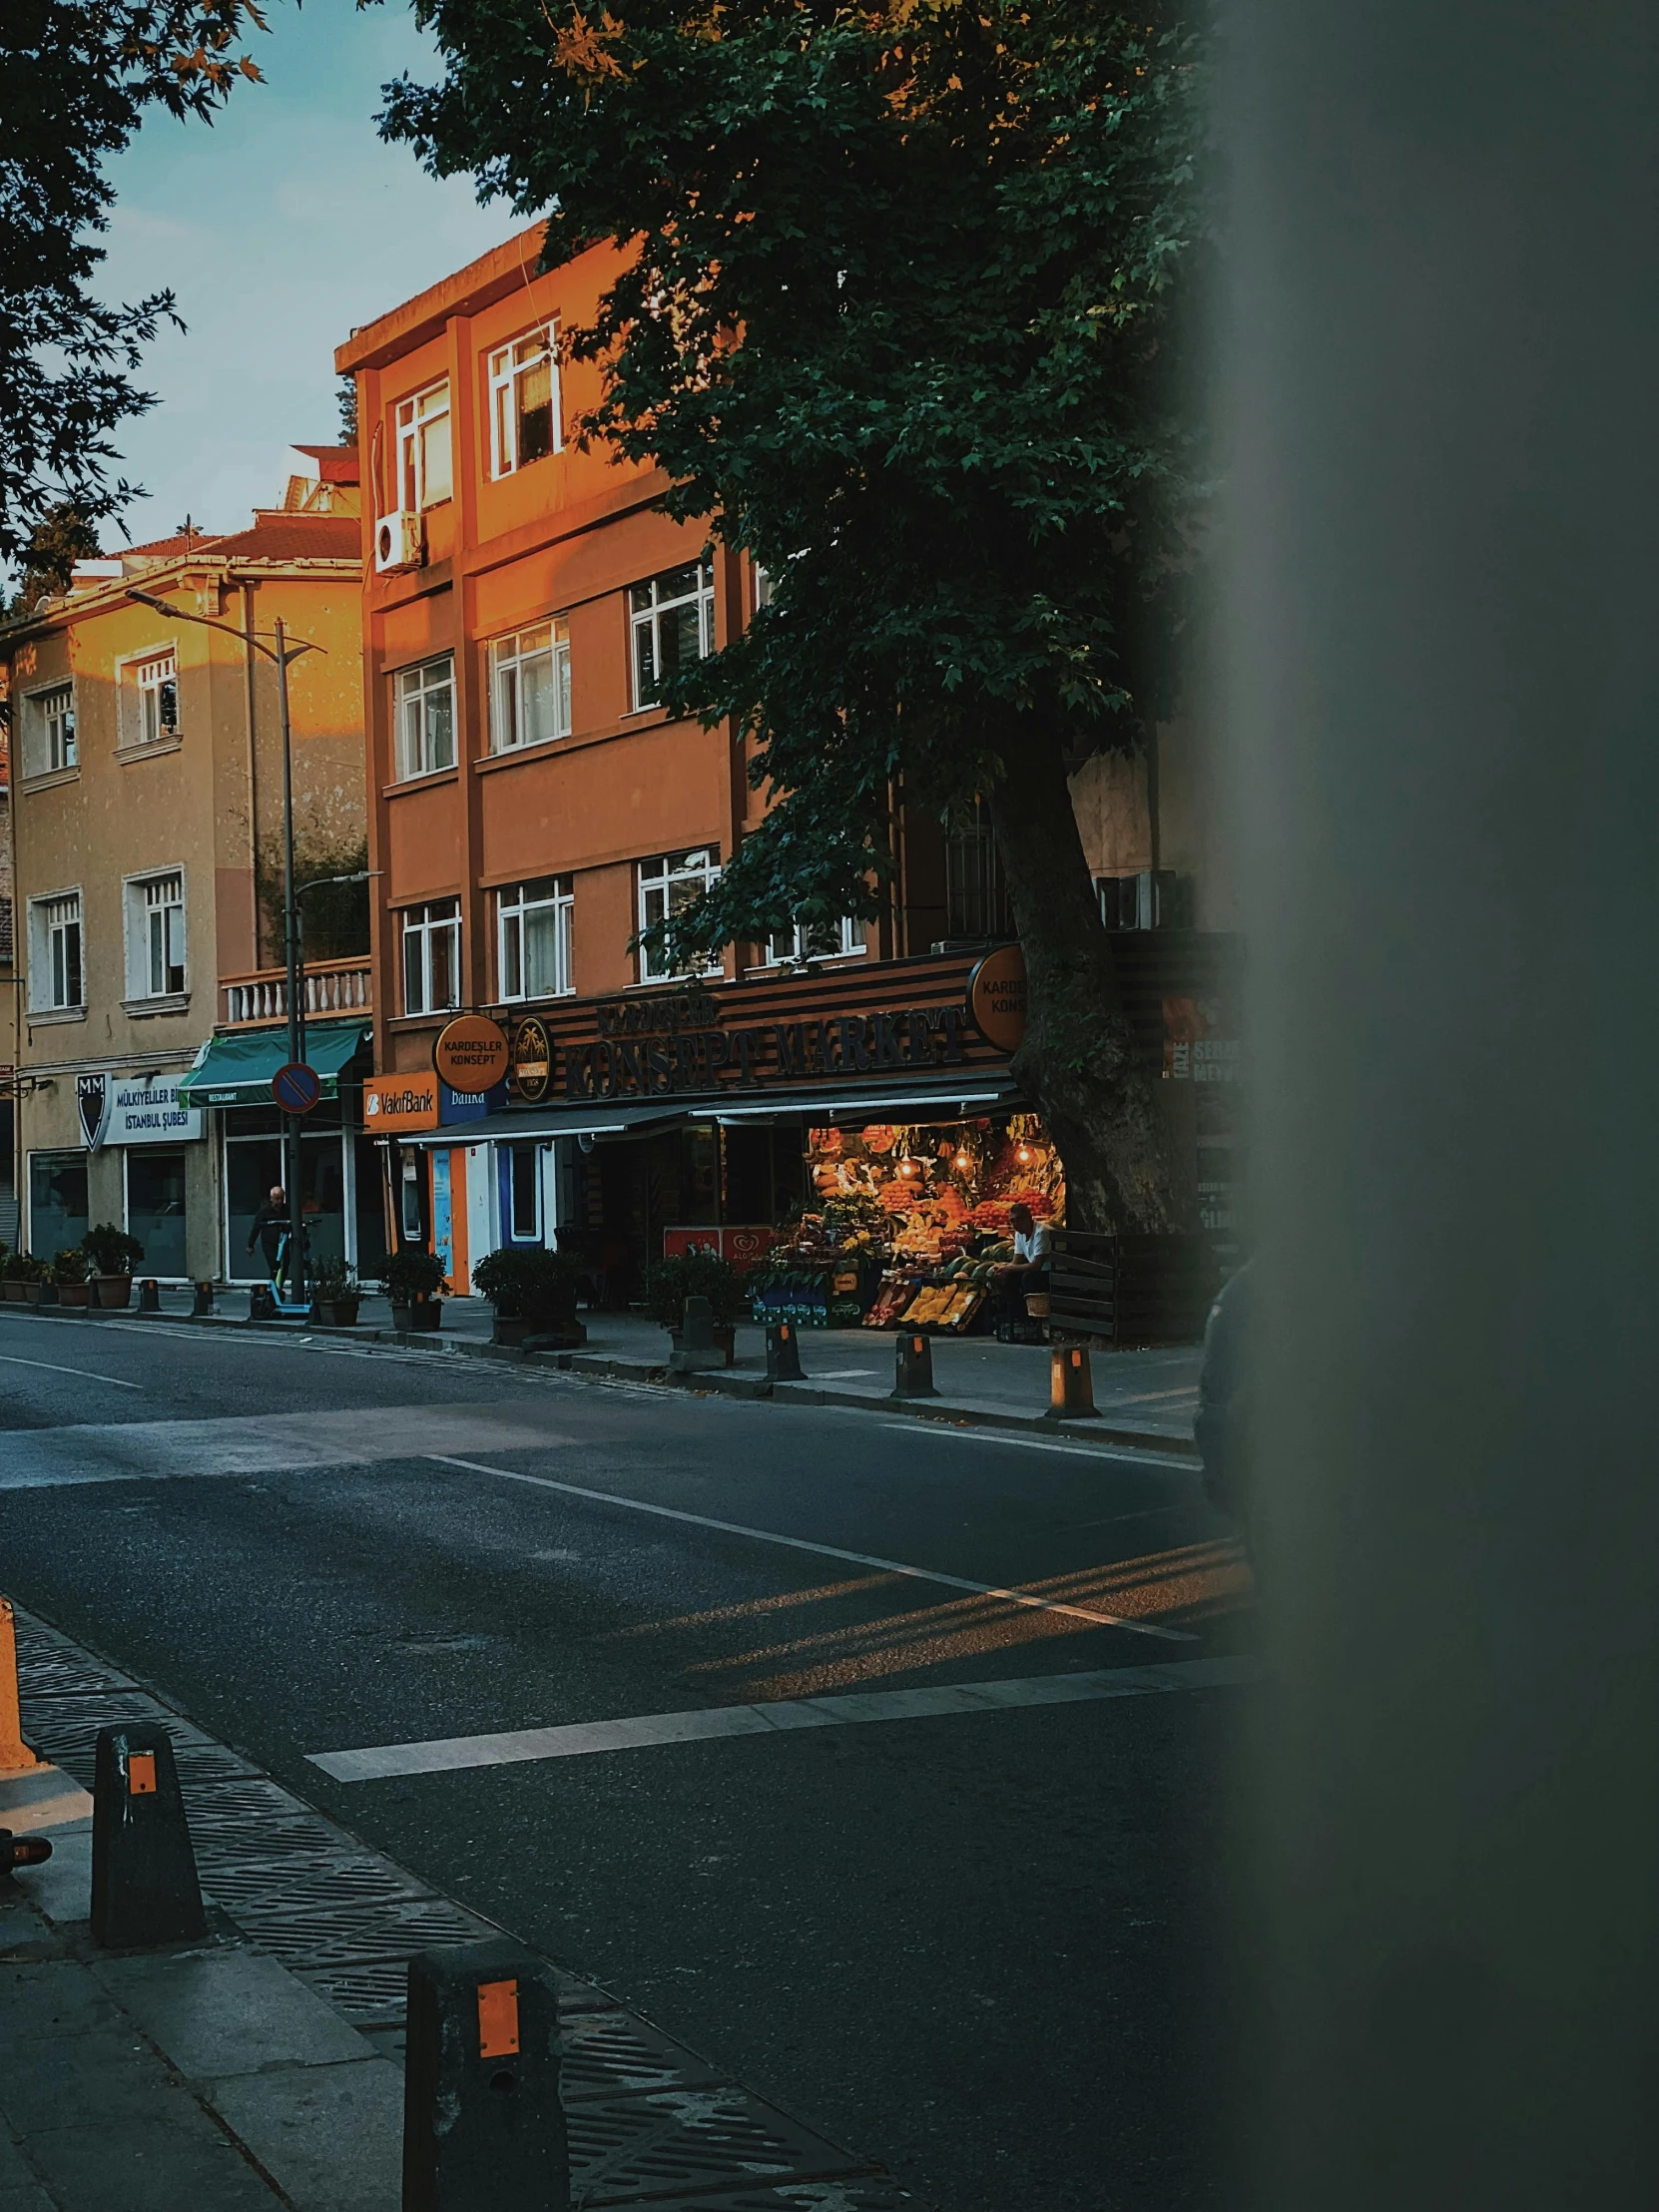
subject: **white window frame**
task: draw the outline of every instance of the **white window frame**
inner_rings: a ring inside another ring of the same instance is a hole
[[[491,749],[496,754],[567,737],[571,734],[571,671],[568,626],[561,617],[553,617],[492,641],[488,649]],[[542,737],[526,736],[523,726],[523,687],[525,670],[541,658],[548,660],[554,727]]]
[[[182,738],[182,706],[180,701],[177,647],[176,642],[122,658],[117,665],[119,744],[129,752],[176,744]],[[173,722],[166,723],[167,691],[171,690]]]
[[[444,377],[397,402],[394,413],[397,503],[402,511],[420,512],[453,498],[453,442],[449,379]],[[438,424],[442,424],[443,462],[440,471],[435,465],[433,438]]]
[[[509,1247],[543,1243],[545,1238],[544,1173],[544,1144],[520,1140],[507,1145],[507,1243]],[[529,1195],[532,1219],[529,1227],[521,1227],[518,1211],[520,1162],[527,1159],[529,1166]]]
[[[76,886],[29,898],[27,919],[30,1011],[36,1015],[82,1011],[86,1008],[86,956],[83,890]],[[70,996],[71,966],[78,992]]]
[[[636,865],[638,928],[642,932],[676,908],[672,893],[677,886],[693,885],[698,892],[712,885],[722,872],[717,847],[711,844],[639,861]],[[700,970],[672,969],[655,964],[657,956],[643,944],[637,949],[640,982],[672,981],[687,975],[717,976],[725,972],[718,956]],[[662,913],[652,911],[652,893],[660,893]]]
[[[21,771],[23,780],[78,769],[77,708],[74,677],[70,676],[24,694]]]
[[[489,353],[487,361],[490,402],[492,478],[500,479],[539,459],[562,451],[562,399],[557,351],[557,323],[551,320],[519,335]],[[533,455],[529,461],[520,458],[518,388],[520,381],[545,363],[549,371],[550,445],[547,455]]]
[[[456,1010],[460,1003],[461,922],[459,898],[432,900],[400,909],[400,962],[404,1015],[416,1015]],[[450,996],[440,1000],[435,993],[433,952],[436,939],[449,936]],[[411,979],[411,952],[416,965]],[[410,988],[412,978],[417,989]]]
[[[573,877],[566,875],[532,879],[500,887],[497,892],[497,980],[499,1000],[504,1003],[574,994],[572,950],[574,898]],[[528,916],[552,912],[553,917],[555,981],[551,992],[531,992],[526,985],[523,933]]]
[[[125,918],[127,997],[128,1001],[175,998],[188,992],[188,925],[185,869],[179,865],[125,878],[123,883]],[[180,978],[176,983],[169,980],[169,972],[176,967]],[[169,956],[175,949],[179,955],[176,961]]]
[[[867,948],[861,923],[848,915],[832,926],[838,940],[832,945],[809,950],[809,925],[798,921],[789,933],[772,935],[763,945],[761,966],[803,965],[821,961],[847,958],[863,954]]]
[[[715,603],[713,554],[707,551],[695,560],[632,585],[629,591],[631,680],[635,713],[659,706],[663,671],[661,645],[663,617],[693,605],[698,609],[699,658],[707,658],[715,649]],[[663,586],[689,570],[696,574],[696,587],[664,596]],[[647,677],[644,657],[649,651],[652,673]]]
[[[451,771],[457,764],[454,654],[447,653],[393,672],[398,781],[410,781]],[[441,695],[448,697],[447,758],[437,758],[438,746],[433,734],[431,702]]]

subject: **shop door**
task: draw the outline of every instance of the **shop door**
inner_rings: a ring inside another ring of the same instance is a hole
[[[265,1274],[258,1250],[251,1255],[247,1249],[255,1218],[271,1187],[284,1182],[283,1144],[276,1135],[231,1139],[226,1144],[227,1277],[245,1281]],[[312,1261],[344,1256],[344,1179],[341,1135],[337,1129],[300,1137],[300,1203]]]
[[[143,1245],[142,1271],[150,1276],[184,1279],[187,1275],[186,1153],[163,1148],[129,1147],[126,1160],[126,1201],[128,1233]]]

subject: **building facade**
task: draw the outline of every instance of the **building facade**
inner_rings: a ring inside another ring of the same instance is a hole
[[[946,830],[893,794],[891,884],[879,919],[733,946],[696,977],[657,973],[637,934],[709,883],[762,817],[744,737],[672,719],[659,700],[664,673],[739,633],[764,587],[748,562],[662,512],[663,474],[573,442],[573,422],[598,398],[597,367],[559,361],[559,331],[588,322],[620,264],[604,245],[542,275],[536,228],[351,335],[335,365],[355,378],[372,553],[364,568],[363,631],[376,1076],[365,1098],[365,1126],[377,1127],[392,1232],[440,1251],[457,1289],[480,1254],[514,1242],[579,1244],[620,1296],[678,1235],[716,1235],[743,1250],[810,1194],[829,1154],[815,1129],[928,1129],[941,1156],[1026,1108],[1008,1071],[1009,1037],[972,1019],[974,968],[1012,933],[987,820]],[[1179,895],[1157,845],[1158,794],[1107,766],[1078,808],[1118,932],[1186,939],[1189,996],[1203,963],[1191,929],[1168,930]],[[487,1013],[511,1038],[510,1074],[488,1094],[453,1091],[433,1069],[436,1038],[459,1012]],[[1167,985],[1138,987],[1150,1056],[1163,1056]]]
[[[245,1237],[264,1185],[276,1179],[276,1116],[257,1071],[281,1044],[280,921],[273,900],[280,862],[281,737],[275,671],[245,633],[269,640],[275,620],[314,647],[290,671],[297,849],[304,855],[361,854],[363,834],[359,606],[361,546],[354,452],[304,448],[280,506],[257,512],[251,529],[226,536],[181,535],[77,566],[69,591],[0,631],[11,711],[17,1024],[14,1143],[21,1246],[48,1260],[100,1221],[125,1227],[144,1244],[143,1272],[174,1280],[248,1277]],[[365,1058],[367,959],[325,962],[308,976],[323,1051],[341,1069]],[[343,1227],[350,1218],[349,1101],[333,1094],[306,1142],[312,1194]],[[191,1092],[192,1073],[214,1075],[215,1090]],[[227,1082],[228,1053],[244,1082]]]

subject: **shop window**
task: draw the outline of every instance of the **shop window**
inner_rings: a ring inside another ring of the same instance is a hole
[[[540,1241],[541,1235],[541,1147],[531,1144],[516,1144],[509,1148],[509,1203],[510,1237],[516,1241]]]
[[[715,847],[707,846],[639,862],[639,928],[643,932],[686,907],[717,880],[721,868]],[[659,950],[640,946],[640,976],[643,981],[666,980],[689,971],[669,967]],[[717,957],[700,971],[708,975],[723,972]]]
[[[508,1001],[570,994],[574,989],[571,952],[574,898],[571,877],[544,877],[502,888],[497,894],[498,930],[498,984],[500,999]]]
[[[36,1012],[76,1009],[85,1005],[81,894],[78,890],[29,901],[30,1006]]]
[[[184,1279],[188,1274],[187,1259],[186,1157],[183,1151],[137,1146],[126,1148],[127,1229],[142,1244],[144,1272],[157,1277]]]
[[[27,696],[23,718],[23,774],[31,777],[74,768],[78,765],[75,696],[72,682]]]
[[[492,749],[497,753],[568,736],[571,729],[571,679],[568,628],[562,620],[549,621],[494,641],[489,648],[491,736]]]
[[[126,888],[127,997],[132,1000],[179,995],[186,990],[186,921],[183,872],[176,870],[160,876],[129,881]]]
[[[983,802],[975,800],[971,816],[947,830],[945,841],[947,936],[953,939],[979,940],[1008,937],[1013,934],[1005,881],[988,811]]]
[[[452,897],[402,909],[404,1013],[413,1014],[450,1010],[459,1005],[460,944],[459,900]]]
[[[444,655],[429,662],[397,672],[395,679],[400,778],[406,780],[454,768],[456,759],[454,713],[453,656]]]
[[[119,713],[121,744],[130,748],[153,745],[176,739],[181,734],[177,661],[175,651],[167,650],[123,663],[119,675]]]
[[[405,512],[417,512],[452,498],[450,395],[446,378],[398,404],[395,419],[399,505]]]
[[[500,478],[560,449],[562,441],[554,325],[548,324],[490,353],[488,360],[491,407],[491,475]]]
[[[800,964],[819,959],[844,957],[863,952],[865,948],[861,924],[849,916],[837,922],[797,923],[792,930],[770,937],[762,948],[764,965]]]
[[[712,556],[706,555],[699,561],[665,573],[632,587],[630,595],[633,644],[634,706],[637,711],[660,703],[665,682],[676,670],[714,652],[714,573]]]
[[[29,1249],[39,1256],[50,1260],[58,1251],[80,1246],[88,1228],[87,1156],[84,1152],[56,1153],[31,1153],[29,1163]]]

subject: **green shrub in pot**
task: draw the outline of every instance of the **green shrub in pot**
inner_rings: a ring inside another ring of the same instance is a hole
[[[82,1247],[60,1249],[51,1263],[51,1279],[59,1285],[79,1286],[86,1283],[89,1272],[88,1254]]]
[[[144,1248],[141,1242],[113,1224],[105,1223],[89,1228],[82,1241],[82,1248],[97,1274],[115,1277],[131,1276],[144,1258]]]
[[[484,1256],[470,1269],[473,1287],[493,1304],[499,1318],[539,1320],[574,1315],[577,1285],[586,1273],[586,1264],[579,1255],[536,1247],[505,1248]]]
[[[394,1305],[408,1305],[433,1301],[441,1297],[448,1289],[443,1262],[438,1255],[406,1246],[389,1256],[385,1264],[383,1279],[386,1295]]]
[[[646,1304],[652,1319],[667,1330],[676,1331],[682,1327],[686,1300],[693,1295],[709,1299],[716,1328],[732,1328],[748,1311],[748,1283],[743,1271],[714,1252],[694,1251],[664,1259],[647,1269],[645,1282]]]

